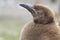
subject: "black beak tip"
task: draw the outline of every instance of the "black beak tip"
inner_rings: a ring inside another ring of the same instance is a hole
[[[31,7],[25,4],[18,4],[21,6],[27,9],[31,9],[29,8]]]
[[[23,6],[23,4],[18,4],[21,6]]]
[[[25,7],[27,5],[23,4],[19,4],[20,6]]]

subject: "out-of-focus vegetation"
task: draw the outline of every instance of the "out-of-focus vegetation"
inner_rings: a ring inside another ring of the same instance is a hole
[[[21,27],[22,25],[19,24],[21,23],[17,21],[15,22],[11,21],[7,22],[8,21],[4,22],[1,22],[0,20],[0,40],[19,40],[19,36]]]

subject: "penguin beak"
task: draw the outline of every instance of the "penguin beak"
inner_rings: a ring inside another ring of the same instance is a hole
[[[25,4],[18,4],[21,6],[27,9],[31,14],[35,14],[35,12],[32,8],[32,7]]]

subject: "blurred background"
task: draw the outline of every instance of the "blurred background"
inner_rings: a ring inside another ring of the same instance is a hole
[[[33,4],[31,5],[39,3],[42,4],[46,5],[53,9],[56,13],[59,13],[59,7],[60,3],[59,5],[59,0],[0,0],[0,40],[19,40],[20,32],[22,28],[25,24],[26,23],[34,18],[32,16],[30,13],[31,12],[29,12],[24,8],[20,6],[18,5],[22,3],[29,4]]]

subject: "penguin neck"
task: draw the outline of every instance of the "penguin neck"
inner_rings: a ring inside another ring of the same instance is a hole
[[[34,24],[40,27],[48,27],[55,26],[57,24],[54,22],[47,24],[40,24],[36,23],[38,24],[34,23]]]
[[[34,20],[35,25],[36,24],[39,24],[46,25],[55,23],[56,22],[52,20],[44,22],[45,21],[40,21]]]
[[[54,21],[49,21],[45,23],[41,21],[42,22],[39,22],[35,20],[34,22],[35,24],[46,25],[54,24],[56,22]]]

